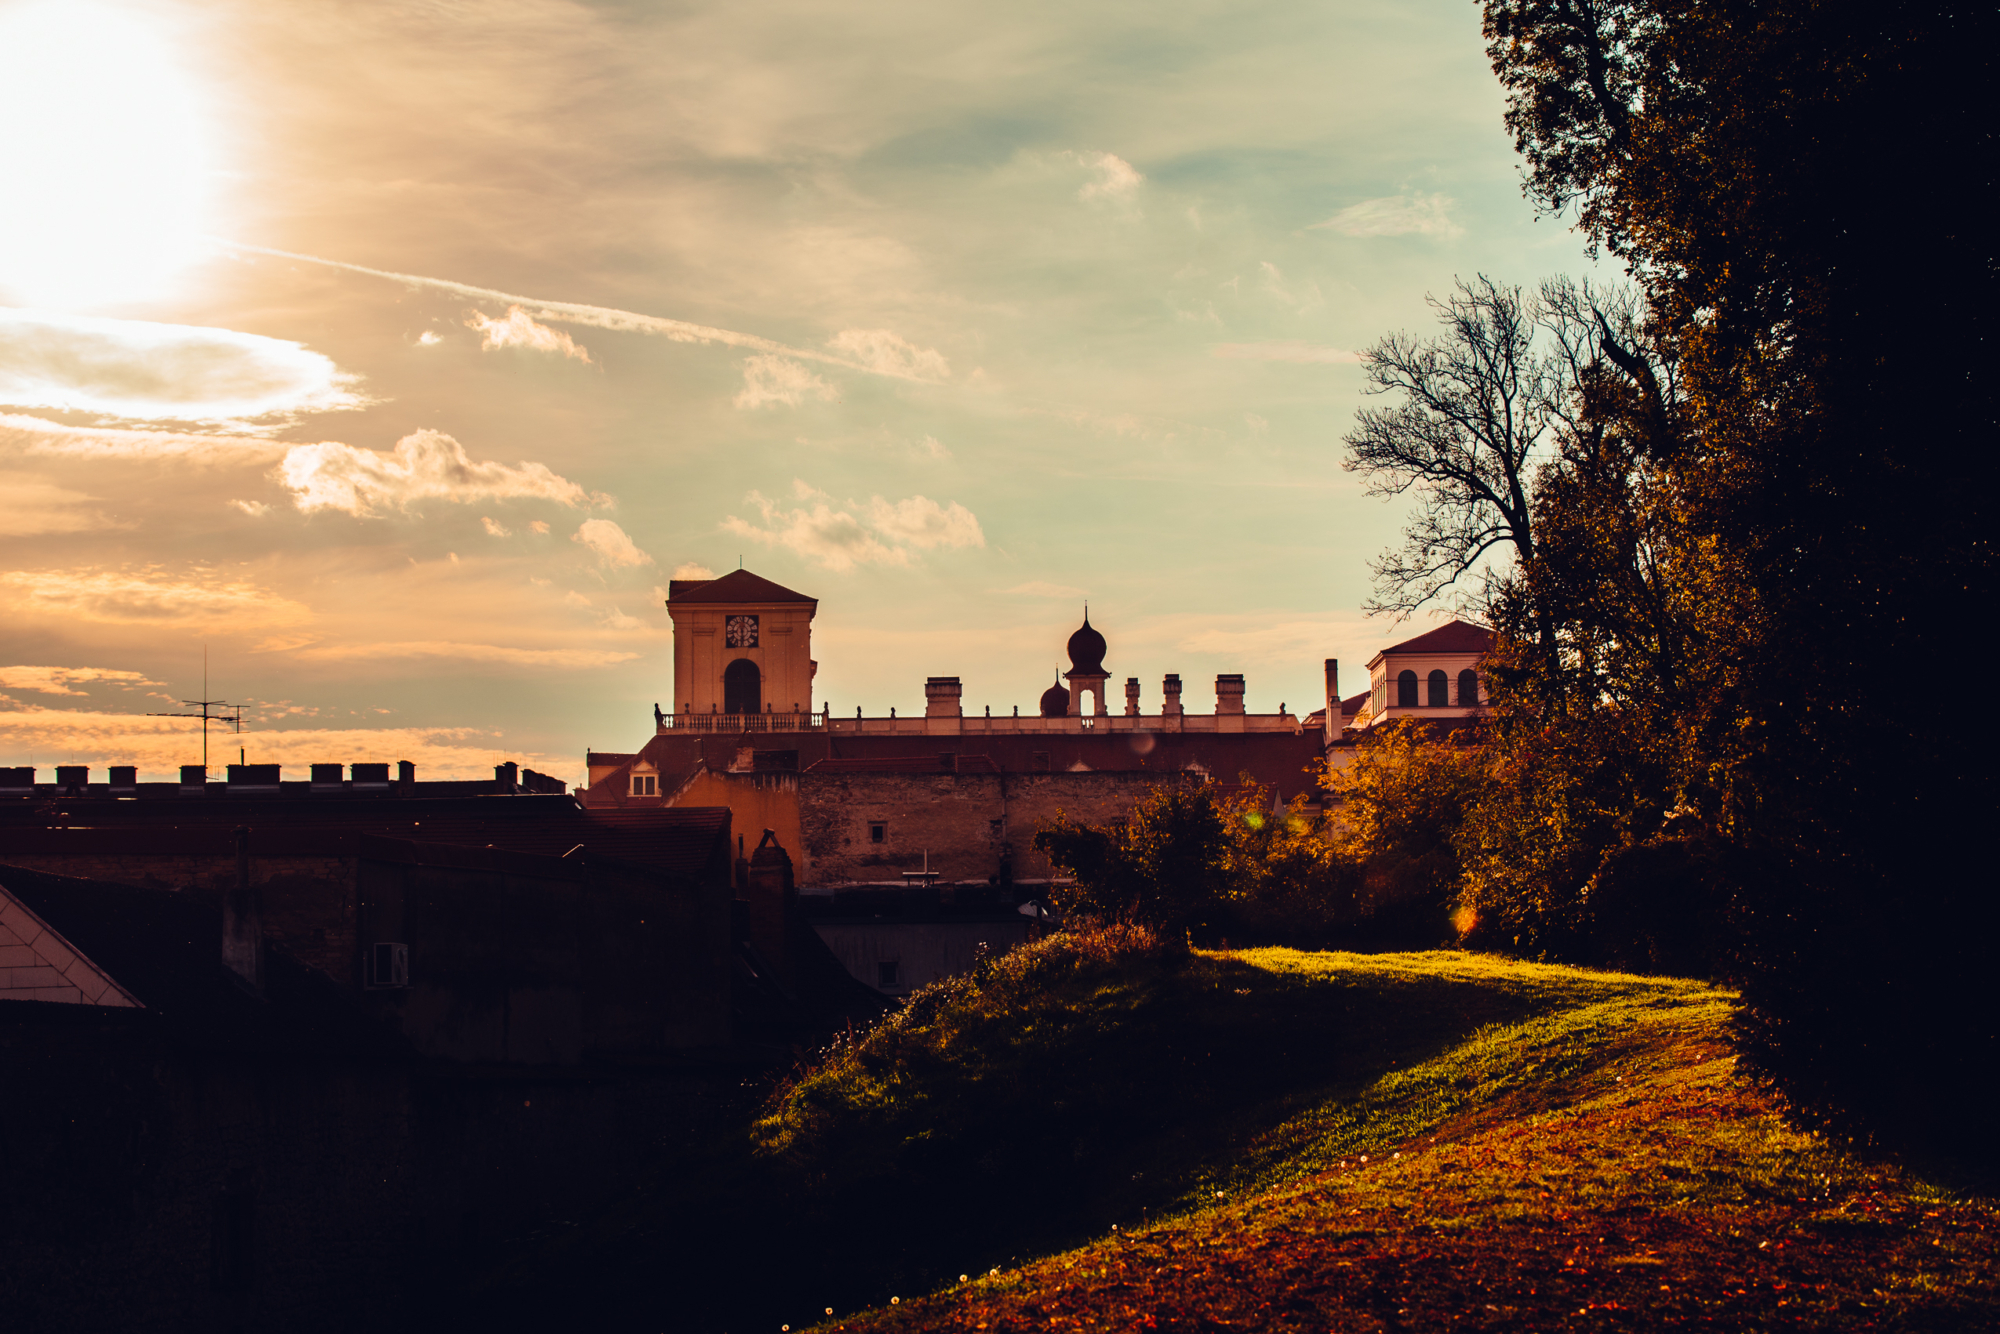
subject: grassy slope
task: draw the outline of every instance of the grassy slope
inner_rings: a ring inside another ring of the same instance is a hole
[[[1270,950],[1198,957],[1187,969],[1135,986],[1100,980],[1050,1008],[1105,1012],[1058,1026],[1069,1043],[1109,1030],[1134,1040],[1152,1013],[1184,1025],[1189,994],[1218,1011],[1212,1031],[1318,1049],[1323,1065],[1241,1099],[1196,1099],[1196,1131],[1176,1137],[1140,1116],[1127,1151],[1080,1194],[1099,1226],[1097,1240],[1018,1266],[986,1266],[967,1249],[970,1281],[833,1322],[840,1329],[1228,1328],[1232,1329],[1865,1328],[2000,1328],[2000,1262],[1990,1209],[1951,1201],[1889,1169],[1861,1164],[1788,1127],[1736,1065],[1725,1040],[1732,998],[1704,984],[1511,963],[1458,954],[1363,956]],[[912,1027],[945,1036],[911,1067],[837,1059],[793,1090],[787,1113],[764,1124],[769,1146],[797,1153],[798,1108],[817,1102],[843,1130],[873,1111],[877,1130],[898,1122],[897,1107],[932,1100],[965,1075],[1024,1075],[1008,1055],[1027,1038],[979,1033],[976,995]],[[1380,1027],[1315,1035],[1317,1020],[1364,1014]],[[1168,1180],[1122,1189],[1111,1179],[1142,1161]],[[824,1148],[838,1152],[842,1134],[820,1129]],[[1162,1038],[1163,1058],[1187,1045]]]

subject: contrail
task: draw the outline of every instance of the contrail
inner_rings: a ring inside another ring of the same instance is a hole
[[[792,347],[763,337],[683,321],[591,305],[545,300],[437,278],[383,270],[341,261],[213,238],[215,243],[237,251],[270,256],[344,270],[411,285],[455,293],[465,297],[517,305],[539,319],[610,330],[663,336],[677,342],[717,343],[832,365],[859,372],[930,384],[927,378],[892,369],[864,364],[819,351]]]

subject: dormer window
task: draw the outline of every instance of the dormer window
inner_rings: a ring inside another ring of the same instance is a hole
[[[658,795],[657,782],[657,774],[632,774],[631,779],[631,795],[649,797]]]

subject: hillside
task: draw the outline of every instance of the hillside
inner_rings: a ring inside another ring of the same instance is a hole
[[[747,1146],[656,1178],[625,1212],[574,1237],[560,1288],[574,1311],[580,1289],[604,1327],[754,1330],[811,1324],[851,1330],[1118,1328],[1955,1328],[2000,1324],[1993,1214],[1790,1128],[1728,1050],[1733,997],[1704,983],[1513,963],[1459,953],[1363,955],[1266,950],[1174,956],[1130,935],[1044,942],[926,994],[852,1044],[839,1043],[768,1100]],[[518,1275],[502,1287],[517,1315],[536,1305]]]

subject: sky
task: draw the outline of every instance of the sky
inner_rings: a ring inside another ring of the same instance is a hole
[[[817,598],[815,708],[920,711],[926,675],[960,676],[967,712],[1034,705],[1088,603],[1114,682],[1138,676],[1148,712],[1177,671],[1190,709],[1209,709],[1215,673],[1242,672],[1251,711],[1317,708],[1325,657],[1355,694],[1373,652],[1436,623],[1365,617],[1370,558],[1397,540],[1405,503],[1369,495],[1340,460],[1365,383],[1358,353],[1389,332],[1434,328],[1426,299],[1481,271],[1517,284],[1594,270],[1580,237],[1526,202],[1471,0],[1099,4],[777,3],[186,4],[19,0],[0,13],[0,717],[0,765],[133,764],[155,779],[200,759],[200,723],[151,716],[203,697],[245,705],[242,735],[214,736],[211,763],[408,761],[425,777],[484,776],[504,758],[576,781],[585,749],[636,750],[673,692],[666,582],[744,567]]]

